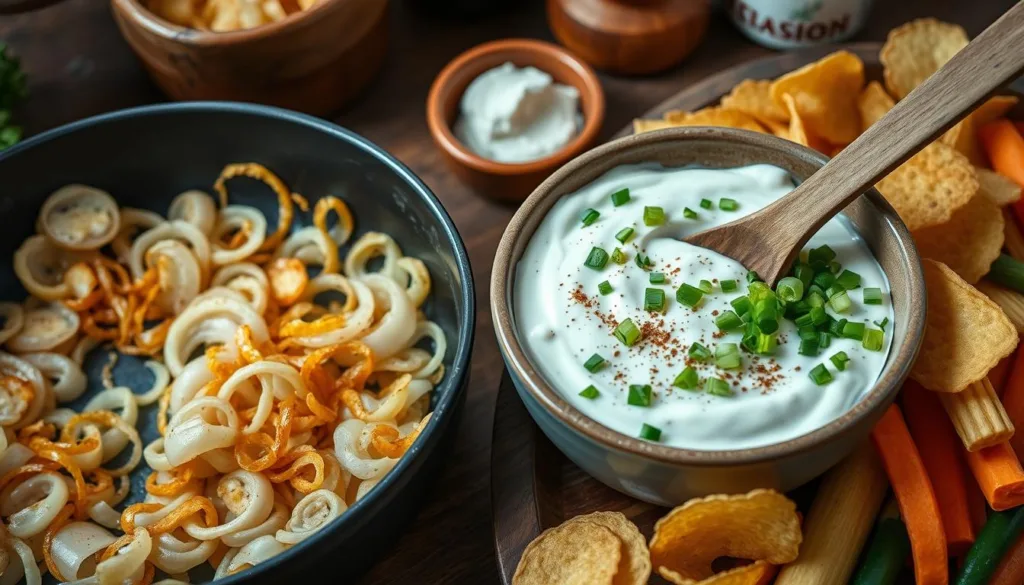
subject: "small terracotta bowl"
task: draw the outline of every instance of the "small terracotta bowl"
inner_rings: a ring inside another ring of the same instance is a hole
[[[427,104],[427,122],[433,138],[453,172],[464,182],[483,195],[500,200],[519,202],[526,198],[533,189],[558,168],[587,149],[595,142],[605,115],[604,93],[595,72],[585,63],[561,47],[545,42],[526,39],[507,39],[482,44],[463,53],[450,62],[436,78],[429,92]],[[472,152],[455,137],[452,127],[459,113],[459,103],[466,88],[479,74],[509,61],[519,67],[532,66],[551,75],[556,82],[576,87],[580,94],[580,104],[584,122],[583,129],[573,141],[552,155],[535,161],[513,164],[491,161]]]
[[[280,21],[251,29],[227,32],[202,31],[173,24],[152,13],[140,0],[111,0],[116,22],[125,39],[142,61],[155,83],[170,97],[177,100],[224,100],[263,103],[323,116],[338,110],[368,84],[380,68],[387,48],[387,26],[388,0],[323,0],[308,10],[291,15]]]
[[[918,352],[924,331],[925,295],[922,269],[911,234],[887,201],[874,189],[868,190],[842,212],[870,248],[889,280],[895,319],[888,331],[893,337],[891,351],[877,381],[850,410],[819,429],[793,439],[768,446],[724,451],[682,449],[645,441],[612,430],[589,418],[564,400],[551,381],[532,363],[529,348],[522,346],[517,330],[513,296],[518,262],[542,219],[559,199],[582,188],[615,167],[627,164],[656,162],[667,167],[733,168],[762,162],[787,169],[796,181],[803,181],[828,160],[817,152],[773,136],[723,128],[692,127],[656,131],[620,139],[594,149],[562,167],[532,193],[512,218],[498,246],[491,275],[490,302],[498,344],[517,391],[534,420],[552,442],[583,470],[611,487],[647,502],[668,506],[711,493],[742,493],[758,487],[787,491],[804,484],[838,462],[865,441],[875,423],[894,400]]]

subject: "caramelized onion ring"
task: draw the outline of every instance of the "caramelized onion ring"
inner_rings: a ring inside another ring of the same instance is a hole
[[[39,213],[40,225],[43,233],[58,246],[75,251],[95,250],[110,242],[118,233],[120,226],[120,212],[116,201],[105,191],[79,184],[70,184],[55,191],[46,199]]]
[[[211,196],[205,192],[198,190],[187,190],[178,195],[172,200],[167,213],[169,221],[180,220],[192,224],[204,234],[208,236],[212,233],[217,220],[216,204]]]

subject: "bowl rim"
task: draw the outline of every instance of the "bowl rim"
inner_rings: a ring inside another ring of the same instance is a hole
[[[148,8],[139,0],[110,0],[113,7],[150,33],[163,38],[171,39],[182,45],[191,46],[222,46],[240,44],[268,37],[294,29],[301,29],[319,18],[334,6],[339,4],[344,0],[320,0],[310,8],[288,15],[282,20],[261,25],[254,28],[219,32],[201,30],[176,24],[165,19]]]
[[[588,417],[565,400],[545,381],[519,341],[514,322],[511,292],[518,258],[512,259],[525,227],[541,204],[555,195],[562,183],[579,170],[601,162],[604,157],[665,142],[681,144],[686,142],[714,140],[738,143],[770,150],[778,150],[821,168],[829,158],[808,148],[774,136],[742,130],[714,127],[678,127],[619,138],[587,152],[552,174],[524,201],[507,226],[497,248],[491,276],[490,307],[498,344],[511,375],[518,385],[551,416],[576,434],[604,448],[674,465],[709,467],[726,467],[774,461],[816,449],[851,431],[876,411],[890,403],[908,374],[920,348],[925,326],[924,276],[920,258],[910,232],[889,203],[873,188],[863,194],[893,230],[903,254],[910,259],[908,284],[904,294],[919,301],[908,303],[907,332],[902,346],[891,348],[892,369],[886,377],[878,380],[867,394],[851,408],[827,424],[812,431],[785,441],[759,447],[730,450],[694,450],[653,443],[617,432]]]
[[[458,327],[452,365],[441,384],[436,388],[439,398],[428,425],[403,457],[366,496],[349,506],[346,512],[326,527],[305,540],[255,567],[217,581],[226,585],[237,584],[276,569],[317,548],[328,545],[331,537],[344,523],[362,521],[391,490],[391,486],[407,475],[408,470],[429,454],[424,451],[428,442],[436,442],[439,434],[458,410],[460,395],[467,391],[476,321],[475,291],[469,255],[452,219],[436,195],[411,170],[381,147],[352,131],[320,118],[276,107],[229,101],[195,101],[150,105],[119,110],[90,117],[51,129],[20,142],[0,152],[0,162],[73,133],[112,122],[185,113],[248,115],[273,119],[303,126],[347,143],[375,158],[411,186],[413,191],[425,202],[429,211],[439,222],[446,240],[454,249],[456,270],[460,279],[459,296],[465,312]]]
[[[549,42],[524,38],[510,38],[486,42],[471,48],[458,55],[443,68],[432,83],[428,93],[426,114],[429,130],[435,141],[449,156],[465,166],[478,172],[502,176],[523,175],[561,166],[584,151],[597,138],[605,117],[606,102],[601,82],[593,68],[567,49]],[[441,99],[441,91],[451,86],[455,73],[484,57],[503,52],[543,54],[567,64],[582,79],[582,86],[576,86],[581,93],[585,93],[593,100],[595,116],[584,116],[583,127],[578,135],[569,143],[550,155],[536,160],[519,163],[503,163],[484,158],[469,150],[454,134],[445,116],[445,104]]]

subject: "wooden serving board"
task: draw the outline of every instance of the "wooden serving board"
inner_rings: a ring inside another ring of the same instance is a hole
[[[543,531],[577,515],[598,511],[620,511],[632,520],[649,539],[652,534],[654,524],[668,510],[633,499],[602,484],[578,468],[551,444],[532,420],[518,396],[506,371],[502,379],[497,400],[492,442],[491,487],[495,548],[501,578],[504,585],[511,585],[513,575],[524,548]],[[714,104],[743,79],[773,79],[812,62],[840,48],[857,54],[865,64],[865,75],[868,80],[881,80],[882,68],[878,58],[881,43],[858,43],[839,47],[827,46],[787,53],[749,62],[721,72],[683,90],[643,115],[647,118],[660,118],[665,111],[678,109],[691,111]],[[816,489],[816,481],[788,494],[805,513]],[[900,578],[901,585],[914,583],[908,568]],[[1011,86],[1016,93],[1024,93],[1024,77]],[[650,583],[654,585],[668,585],[667,581],[653,574]],[[1012,116],[1024,118],[1024,105],[1019,104]],[[614,138],[632,134],[632,126],[622,129]]]

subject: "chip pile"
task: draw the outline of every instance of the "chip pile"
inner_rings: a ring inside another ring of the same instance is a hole
[[[776,573],[776,567],[796,559],[802,539],[799,516],[794,503],[777,491],[760,489],[742,495],[717,495],[693,499],[672,510],[655,525],[649,548],[636,526],[619,512],[598,512],[573,518],[542,533],[525,549],[513,578],[513,585],[641,585],[646,583],[654,567],[663,578],[677,585],[766,585]],[[746,560],[750,563],[722,571],[712,569],[712,562],[723,557]]]
[[[957,392],[984,377],[993,364],[991,359],[979,360],[964,348],[983,347],[1002,357],[1011,352],[1018,338],[1001,310],[972,286],[985,277],[1004,245],[1004,220],[1001,208],[1020,200],[1021,186],[990,169],[977,135],[978,128],[1006,114],[1020,100],[1015,96],[995,96],[875,185],[911,230],[921,256],[932,261],[925,266],[929,307],[926,340],[911,376],[932,391]],[[635,133],[677,126],[696,125],[723,126],[773,134],[833,156],[882,117],[913,90],[970,42],[962,27],[929,18],[915,20],[891,30],[878,58],[883,66],[883,81],[866,81],[863,62],[851,52],[838,51],[775,80],[744,80],[716,105],[693,112],[668,111],[662,120],[634,120]]]
[[[158,16],[174,24],[195,29],[216,32],[225,32],[250,29],[283,20],[289,15],[308,10],[315,6],[318,0],[148,0],[143,4]]]

